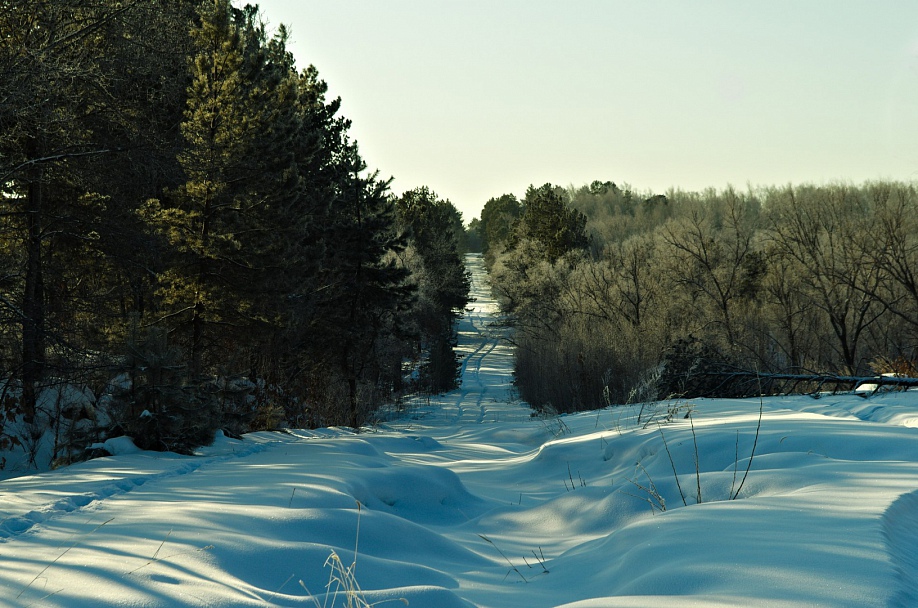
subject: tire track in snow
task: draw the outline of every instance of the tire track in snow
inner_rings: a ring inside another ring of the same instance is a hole
[[[466,259],[472,276],[471,293],[477,305],[466,310],[465,319],[476,336],[467,338],[473,340],[474,350],[463,359],[461,370],[462,384],[454,402],[457,413],[452,423],[459,423],[469,409],[477,409],[475,423],[482,424],[488,412],[486,397],[493,397],[493,385],[482,378],[482,369],[486,361],[501,345],[504,333],[496,326],[496,303],[491,292],[481,256],[469,255]],[[469,397],[474,393],[474,403],[469,403]]]
[[[492,339],[488,344],[487,352],[477,359],[474,376],[479,388],[477,392],[476,405],[479,410],[478,418],[476,422],[480,424],[483,420],[486,413],[486,409],[484,403],[484,397],[486,390],[485,384],[481,379],[481,368],[485,358],[491,355],[498,346],[498,341]]]
[[[481,369],[484,358],[489,356],[496,348],[497,344],[493,342],[482,342],[473,353],[468,356],[461,371],[463,384],[466,384],[470,374],[474,379],[479,389],[485,389],[484,384],[480,377]],[[474,357],[475,363],[471,372],[469,371],[470,363]]]
[[[483,402],[486,387],[481,378],[481,369],[485,358],[491,355],[498,345],[497,341],[483,332],[479,331],[480,340],[474,351],[465,357],[461,369],[461,390],[456,394],[455,405],[457,414],[453,422],[458,424],[464,415],[465,411],[464,405],[469,395],[475,392],[476,396],[474,407],[478,409],[476,423],[482,423],[486,412]],[[469,379],[474,381],[476,388],[468,389]]]
[[[481,401],[480,393],[483,386],[479,376],[483,357],[487,356],[496,347],[486,340],[487,336],[475,323],[476,316],[481,323],[481,312],[473,309],[466,311],[465,316],[472,330],[477,336],[474,340],[474,349],[463,357],[460,367],[460,388],[457,392],[455,401],[456,415],[452,420],[452,424],[457,424],[463,418],[465,410],[463,404],[468,396],[472,391],[468,389],[469,368],[471,361],[476,360],[474,376],[479,389],[479,397],[476,404],[480,405]],[[487,353],[481,353],[486,347],[490,347]]]
[[[200,458],[200,460],[187,461],[176,467],[156,473],[132,476],[108,482],[100,482],[100,486],[92,491],[71,494],[22,514],[12,515],[0,521],[0,544],[19,537],[39,525],[61,516],[80,512],[93,503],[125,494],[148,483],[190,474],[209,464],[226,461],[237,458],[243,458],[265,450],[270,443],[251,444],[240,450],[232,453]]]

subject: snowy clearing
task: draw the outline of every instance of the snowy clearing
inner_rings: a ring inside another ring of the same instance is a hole
[[[248,434],[242,442],[222,437],[193,457],[119,449],[120,454],[42,474],[0,481],[0,606],[347,606],[344,595],[324,596],[332,571],[326,564],[332,552],[350,567],[367,603],[386,606],[439,607],[760,606],[906,606],[918,604],[918,395],[915,391],[836,396],[694,401],[620,407],[551,419],[531,418],[529,408],[511,398],[512,352],[493,323],[498,309],[485,288],[480,258],[472,257],[475,301],[460,325],[463,386],[450,394],[384,414],[385,421],[357,435],[347,429]]]

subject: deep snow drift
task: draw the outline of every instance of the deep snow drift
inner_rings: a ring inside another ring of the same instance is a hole
[[[622,407],[546,420],[531,418],[529,408],[511,398],[512,352],[492,323],[497,309],[484,286],[480,259],[471,256],[476,301],[460,325],[464,380],[459,391],[383,415],[386,421],[357,435],[346,429],[250,434],[242,442],[223,438],[193,457],[141,452],[100,459],[56,471],[0,482],[0,606],[343,606],[346,597],[324,596],[331,571],[325,564],[332,551],[349,567],[369,603],[418,607],[663,606],[918,606],[918,429],[918,392],[735,400],[701,400]],[[761,407],[761,428],[749,467]]]

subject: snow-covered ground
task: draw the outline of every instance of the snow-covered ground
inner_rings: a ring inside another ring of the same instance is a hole
[[[918,606],[918,428],[918,392],[903,393],[731,400],[707,400],[614,408],[553,419],[531,418],[529,408],[511,398],[512,352],[493,323],[497,309],[485,287],[479,259],[473,256],[475,302],[462,322],[463,382],[459,391],[386,415],[386,421],[357,435],[346,429],[250,434],[241,442],[222,437],[195,457],[130,451],[55,471],[0,482],[0,606],[345,606],[347,597],[323,596],[334,570],[326,564],[332,551],[352,573],[368,604],[421,607],[776,606]]]

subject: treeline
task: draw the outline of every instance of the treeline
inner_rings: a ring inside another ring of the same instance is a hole
[[[347,424],[359,428],[370,411],[410,387],[439,392],[456,383],[457,364],[452,352],[453,322],[468,300],[468,281],[463,264],[461,214],[424,187],[395,198],[377,172],[370,171],[348,133],[350,124],[313,66],[298,72],[287,48],[285,28],[269,35],[257,7],[234,8],[228,0],[11,0],[0,11],[0,299],[0,369],[5,370],[1,419],[39,425],[61,415],[42,400],[43,389],[57,382],[91,386],[98,396],[114,376],[110,424],[148,448],[184,450],[208,442],[217,427],[236,432],[284,423],[301,426]]]
[[[536,407],[571,411],[630,401],[717,393],[729,396],[730,388],[710,374],[735,370],[781,373],[819,372],[858,375],[877,373],[915,373],[918,342],[918,196],[914,184],[880,182],[858,185],[797,186],[698,192],[669,191],[666,195],[643,194],[598,180],[582,188],[531,187],[522,201],[509,194],[489,200],[476,224],[495,289],[516,327],[516,381],[522,397]]]

